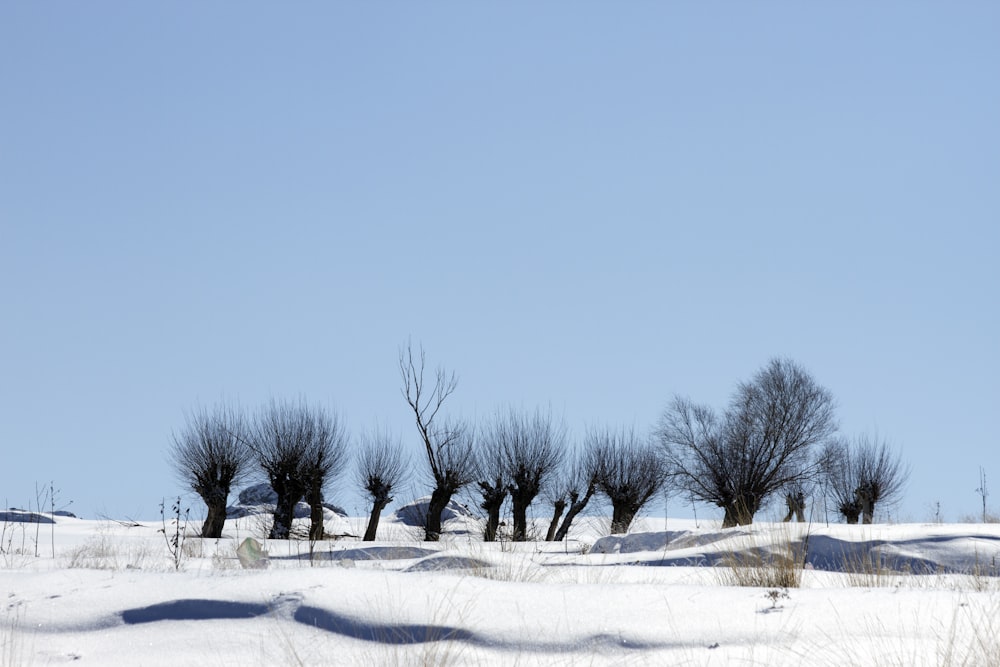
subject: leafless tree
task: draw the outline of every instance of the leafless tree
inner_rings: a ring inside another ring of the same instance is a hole
[[[311,410],[311,417],[313,424],[312,432],[313,436],[306,453],[301,474],[305,482],[306,488],[304,497],[310,508],[310,521],[309,540],[314,541],[322,540],[325,534],[324,519],[324,494],[326,488],[343,470],[348,457],[348,436],[344,425],[336,414],[317,407]]]
[[[665,451],[672,482],[680,490],[694,499],[715,504],[724,509],[723,527],[750,524],[763,503],[777,492],[815,478],[822,468],[814,450],[835,432],[834,401],[829,391],[818,385],[804,369],[789,360],[773,359],[749,381],[739,384],[725,412],[720,417],[709,407],[696,405],[683,398],[676,398],[664,412],[657,432]]]
[[[339,471],[346,455],[347,436],[339,420],[320,408],[310,408],[304,401],[292,402],[273,400],[260,410],[250,430],[249,444],[277,497],[274,512],[274,521],[269,538],[274,539],[288,539],[293,521],[295,505],[305,497],[311,508],[310,539],[321,539],[323,534],[323,489],[332,476]]]
[[[827,443],[823,450],[822,465],[826,488],[832,497],[835,508],[848,524],[857,524],[863,511],[858,492],[860,481],[860,471],[849,440],[837,438]]]
[[[876,504],[883,506],[899,500],[909,475],[909,470],[902,462],[899,453],[893,453],[887,441],[875,435],[862,434],[850,442],[836,441],[828,445],[824,467],[829,487],[839,512],[848,524],[857,524],[860,518],[865,525],[873,522]]]
[[[481,497],[480,507],[488,513],[484,531],[484,542],[495,542],[499,526],[501,509],[508,493],[509,481],[505,464],[502,439],[494,437],[493,428],[496,424],[490,423],[483,430],[477,441],[476,470],[476,481]]]
[[[597,460],[592,449],[583,449],[574,452],[569,466],[566,466],[548,487],[546,494],[553,507],[553,515],[546,536],[547,541],[561,541],[567,537],[573,521],[587,506],[597,490]]]
[[[381,512],[393,499],[392,495],[406,477],[409,465],[409,461],[403,452],[402,445],[386,431],[375,430],[370,434],[362,436],[361,446],[358,451],[356,471],[358,484],[368,495],[372,502],[372,509],[363,541],[371,541],[375,539]]]
[[[588,435],[596,460],[596,474],[597,488],[611,500],[613,511],[611,529],[612,534],[627,533],[635,516],[650,499],[663,488],[666,478],[666,470],[663,457],[653,444],[637,436],[633,429],[616,429],[592,430]]]
[[[480,439],[481,463],[480,468],[490,473],[480,484],[485,500],[488,490],[502,503],[503,496],[495,491],[503,488],[510,493],[512,504],[514,541],[525,541],[527,537],[527,510],[556,469],[563,457],[566,439],[564,428],[554,423],[550,415],[537,410],[531,415],[509,408],[497,412],[487,424]]]
[[[245,474],[252,455],[245,442],[245,420],[241,411],[235,408],[218,405],[211,411],[204,408],[198,408],[187,416],[185,428],[178,434],[174,434],[168,456],[178,477],[202,498],[207,508],[207,515],[202,527],[202,537],[216,539],[221,537],[226,517],[227,500],[232,486]]]
[[[418,359],[414,359],[412,346],[408,344],[400,353],[399,364],[403,385],[402,392],[415,417],[416,424],[423,446],[430,474],[434,485],[428,507],[425,529],[425,541],[436,541],[440,538],[442,513],[455,493],[473,481],[476,475],[474,435],[468,427],[458,422],[437,424],[438,414],[444,402],[454,391],[457,385],[457,379],[453,373],[449,375],[442,369],[437,370],[433,387],[428,387],[424,377],[425,357],[423,350],[419,351]]]

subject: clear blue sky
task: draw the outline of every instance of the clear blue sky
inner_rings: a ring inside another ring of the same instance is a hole
[[[419,450],[397,372],[398,349],[409,338],[461,379],[450,413],[475,420],[502,404],[551,406],[577,437],[591,424],[651,426],[674,393],[722,407],[734,385],[777,355],[793,358],[836,395],[844,433],[877,429],[901,449],[913,472],[898,518],[924,521],[937,501],[949,521],[979,511],[978,470],[984,466],[1000,507],[1000,306],[1000,5],[994,2],[932,3],[346,3],[6,3],[0,9],[0,501],[22,506],[34,501],[35,484],[55,480],[61,502],[83,516],[156,518],[160,499],[180,490],[163,456],[187,409],[225,399],[253,408],[271,397],[299,397],[336,408],[355,434],[379,422]],[[349,509],[363,508],[346,480],[331,495]]]

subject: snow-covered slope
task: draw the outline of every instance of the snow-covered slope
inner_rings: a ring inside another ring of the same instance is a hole
[[[643,521],[629,536],[601,537],[606,520],[584,518],[568,543],[481,543],[474,518],[458,509],[445,525],[440,543],[422,543],[407,511],[384,517],[377,543],[346,539],[315,543],[265,540],[255,515],[229,519],[223,540],[184,539],[176,562],[160,525],[55,517],[53,524],[3,522],[0,567],[2,664],[179,665],[508,664],[773,664],[999,664],[1000,654],[1000,586],[994,576],[1000,556],[1000,525],[817,526],[768,524],[725,530],[688,521]],[[728,573],[741,554],[762,554],[805,553],[801,588],[735,587]],[[236,546],[248,537],[262,542],[270,567],[244,571],[236,557]],[[364,518],[344,518],[349,526],[363,525]]]

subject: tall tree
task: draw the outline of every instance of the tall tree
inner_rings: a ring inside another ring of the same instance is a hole
[[[671,477],[676,487],[694,499],[715,504],[724,509],[723,527],[750,524],[763,503],[778,491],[814,479],[821,469],[820,459],[814,451],[837,430],[833,398],[829,391],[818,385],[803,368],[789,360],[773,359],[749,381],[738,385],[725,412],[720,416],[711,409],[678,397],[666,409],[659,424],[658,433],[666,455]]]
[[[219,405],[210,411],[200,407],[188,415],[184,429],[178,434],[173,435],[169,458],[178,477],[202,498],[207,508],[207,514],[201,530],[202,537],[218,539],[222,536],[229,493],[233,485],[246,473],[252,454],[245,441],[245,420],[242,412],[236,408]]]
[[[437,420],[441,407],[457,386],[457,379],[454,373],[450,374],[439,368],[436,372],[433,386],[429,387],[424,377],[425,365],[425,354],[421,348],[415,360],[411,344],[400,352],[399,366],[403,384],[402,393],[414,415],[417,428],[423,447],[428,467],[434,486],[428,506],[425,528],[425,541],[436,541],[440,538],[442,513],[454,494],[474,480],[476,471],[473,433],[463,423],[447,422],[439,424]]]

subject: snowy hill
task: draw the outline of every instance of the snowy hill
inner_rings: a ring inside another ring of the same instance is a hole
[[[769,524],[723,530],[712,523],[667,519],[668,530],[651,530],[664,519],[640,521],[633,533],[623,536],[601,535],[607,519],[583,518],[569,542],[481,543],[475,518],[459,507],[453,508],[440,543],[421,542],[414,520],[420,501],[383,518],[377,543],[352,538],[319,542],[265,540],[257,514],[229,518],[222,540],[202,540],[182,531],[176,559],[169,542],[174,525],[148,524],[43,516],[52,523],[30,523],[8,517],[1,522],[0,585],[6,594],[0,614],[3,664],[258,664],[281,665],[374,664],[769,664],[997,664],[1000,659],[1000,526],[975,524],[870,526]],[[796,570],[798,587],[735,585],[747,571],[764,578],[789,566]],[[267,569],[242,569],[235,548],[247,538],[258,539],[268,558]],[[341,517],[356,532],[366,519]]]

